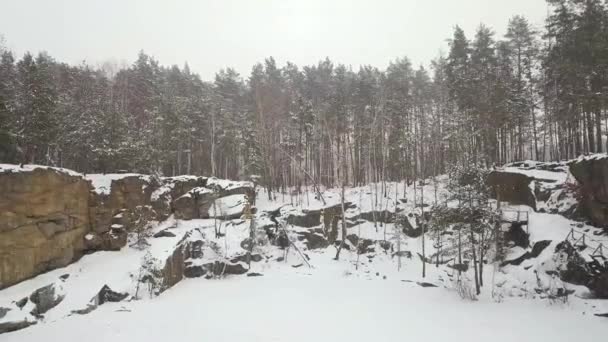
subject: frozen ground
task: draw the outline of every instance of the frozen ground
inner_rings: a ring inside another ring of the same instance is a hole
[[[498,303],[482,301],[474,302],[463,301],[449,291],[439,288],[424,288],[396,279],[368,279],[326,273],[309,276],[304,272],[270,272],[263,277],[249,278],[242,277],[215,281],[195,279],[185,280],[159,297],[149,300],[105,305],[88,315],[71,317],[2,336],[2,342],[59,341],[75,341],[84,339],[88,342],[120,341],[212,341],[216,342],[261,341],[416,341],[491,341],[496,342],[553,341],[573,341],[585,336],[587,341],[602,341],[608,334],[608,323],[605,318],[587,317],[564,306],[520,300]]]

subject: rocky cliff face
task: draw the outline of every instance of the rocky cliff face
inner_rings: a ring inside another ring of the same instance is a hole
[[[518,204],[527,205],[536,210],[536,199],[530,185],[533,180],[534,179],[524,174],[506,171],[494,171],[489,174],[487,182],[492,192],[492,197],[514,204]]]
[[[76,174],[58,169],[42,168],[19,169],[4,167],[0,167],[0,289],[45,271],[66,265],[83,255],[84,247],[83,238],[90,229],[88,200],[89,196],[89,183]]]
[[[83,175],[63,169],[26,165],[22,166],[1,164],[0,169],[0,289],[4,288],[49,270],[65,266],[81,257],[85,253],[101,250],[120,250],[127,242],[127,232],[133,229],[143,214],[150,220],[163,220],[172,213],[174,200],[198,186],[206,185],[206,178],[189,176],[158,179],[148,176],[132,174],[100,175]]]
[[[579,213],[591,220],[594,224],[604,226],[608,225],[608,157],[605,155],[596,155],[591,157],[581,158],[574,161],[569,164],[571,174],[575,177],[579,184],[578,193],[580,204],[579,209]]]

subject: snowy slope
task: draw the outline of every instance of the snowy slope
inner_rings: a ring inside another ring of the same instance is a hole
[[[215,281],[186,280],[153,300],[110,304],[86,316],[77,316],[2,336],[3,342],[53,341],[78,341],[85,335],[88,342],[117,341],[212,341],[216,342],[263,341],[403,341],[411,340],[431,341],[490,341],[501,342],[524,341],[572,341],[586,335],[588,341],[601,341],[608,332],[608,325],[603,318],[586,317],[567,308],[528,301],[512,301],[501,303],[484,301],[475,303],[463,302],[450,292],[436,288],[423,288],[411,283],[376,278],[368,280],[333,274],[315,274],[310,276],[300,273],[279,271],[257,278],[244,278]]]

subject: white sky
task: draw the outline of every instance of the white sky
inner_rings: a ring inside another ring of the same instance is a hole
[[[271,55],[281,64],[289,60],[300,66],[315,63],[327,56],[335,62],[340,62],[357,68],[364,63],[384,68],[389,61],[407,55],[415,64],[426,63],[438,55],[440,49],[446,50],[446,39],[451,37],[453,26],[457,24],[464,28],[468,37],[472,38],[476,27],[482,22],[494,28],[499,38],[503,35],[509,18],[516,14],[523,14],[540,29],[548,10],[544,0],[216,0],[0,0],[0,34],[4,35],[8,47],[20,55],[24,52],[45,50],[58,60],[76,64],[84,60],[93,65],[109,60],[133,62],[141,48],[165,65],[174,64],[182,65],[187,61],[192,69],[209,81],[220,68],[231,66],[247,77],[253,64]]]

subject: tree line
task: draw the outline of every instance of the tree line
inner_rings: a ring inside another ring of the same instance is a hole
[[[455,27],[446,53],[431,61],[429,68],[413,66],[406,57],[393,60],[384,71],[372,66],[350,67],[327,59],[301,68],[289,62],[280,67],[272,57],[254,66],[246,78],[230,68],[219,71],[212,82],[205,82],[186,65],[166,67],[142,51],[132,65],[117,70],[62,63],[43,52],[36,55],[27,53],[17,61],[13,53],[0,45],[0,162],[45,164],[64,167],[87,173],[129,171],[167,175],[198,174],[240,179],[257,174],[269,190],[310,185],[358,185],[376,181],[405,181],[446,172],[448,165],[472,162],[489,166],[522,159],[549,160],[572,158],[580,154],[606,151],[608,75],[608,2],[600,0],[547,0],[551,11],[542,30],[534,28],[522,15],[510,18],[507,30],[501,38],[491,28],[481,24],[470,39],[460,27]]]

